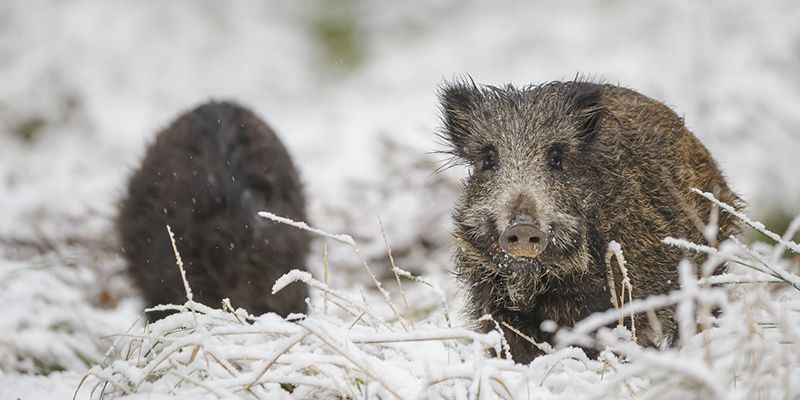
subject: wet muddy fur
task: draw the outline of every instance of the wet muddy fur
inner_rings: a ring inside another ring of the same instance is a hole
[[[444,125],[441,134],[456,160],[469,166],[470,172],[453,214],[456,245],[455,270],[467,289],[469,313],[476,318],[487,314],[514,327],[538,342],[552,341],[552,335],[539,328],[543,321],[552,320],[559,326],[571,326],[591,313],[611,308],[605,257],[610,240],[621,243],[635,299],[678,289],[677,264],[687,255],[696,265],[704,260],[701,255],[684,253],[661,242],[667,235],[706,244],[697,221],[708,222],[712,205],[689,189],[696,188],[716,194],[723,201],[741,208],[742,202],[729,188],[714,159],[698,139],[687,130],[681,118],[663,104],[634,91],[616,86],[579,81],[550,83],[519,88],[480,86],[468,80],[445,84],[440,93]],[[640,345],[668,346],[677,334],[671,308],[656,312],[661,331],[652,328],[645,316],[635,317]],[[505,330],[515,361],[530,362],[539,351],[515,332]],[[719,240],[738,232],[738,226],[730,215],[721,213]],[[482,328],[493,329],[495,324],[486,324]],[[619,289],[619,273],[614,274]]]

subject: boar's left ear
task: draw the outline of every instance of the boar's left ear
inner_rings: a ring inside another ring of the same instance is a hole
[[[443,138],[449,142],[453,146],[455,154],[458,155],[464,147],[473,128],[472,123],[474,111],[479,103],[480,91],[473,82],[459,81],[451,83],[446,83],[440,88],[439,96],[443,117],[444,127]]]
[[[599,130],[601,121],[606,111],[605,105],[603,103],[603,85],[585,82],[578,82],[574,84],[574,91],[569,98],[568,112],[576,117],[578,123],[576,137],[586,142],[592,141]]]

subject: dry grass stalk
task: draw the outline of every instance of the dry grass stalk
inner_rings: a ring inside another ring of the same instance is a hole
[[[526,335],[505,321],[499,322],[505,327],[521,337],[528,342],[532,344],[539,349],[546,353],[552,352],[552,348],[546,343],[539,343],[535,341],[530,337]]]
[[[621,249],[610,249],[605,258],[612,283],[617,283],[612,301],[618,306],[605,313],[594,314],[570,330],[561,329],[556,336],[560,349],[543,349],[547,353],[528,366],[516,365],[505,359],[487,357],[486,349],[497,346],[497,337],[462,329],[441,326],[440,320],[420,321],[410,330],[399,330],[402,319],[386,321],[356,296],[330,289],[326,283],[315,280],[307,272],[293,271],[276,282],[276,291],[290,282],[300,281],[323,292],[329,301],[357,319],[355,323],[317,307],[303,320],[292,322],[268,314],[252,320],[253,325],[240,322],[231,313],[188,301],[186,305],[165,307],[179,312],[148,326],[143,334],[123,334],[128,347],[122,346],[125,361],[94,368],[87,374],[98,380],[92,392],[102,387],[107,397],[131,394],[160,386],[175,395],[205,395],[220,398],[230,396],[264,399],[279,395],[360,398],[448,395],[471,397],[525,398],[525,393],[534,396],[571,389],[572,385],[564,385],[565,379],[584,384],[587,397],[674,397],[679,394],[702,398],[724,398],[782,394],[793,399],[798,386],[790,384],[799,366],[793,356],[798,350],[800,300],[786,305],[773,299],[796,292],[787,288],[785,293],[742,291],[743,299],[730,301],[729,294],[717,287],[701,287],[687,265],[681,266],[682,288],[662,296],[634,300]],[[670,348],[661,353],[618,338],[618,333],[606,328],[620,317],[646,313],[656,323],[655,309],[689,305],[679,317],[694,324],[714,307],[723,310],[718,323],[704,327],[706,337],[685,342],[686,351]],[[673,244],[682,248],[708,252],[715,259],[735,258],[766,275],[781,276],[779,269],[754,250],[729,253],[726,245],[720,250],[676,240]],[[588,360],[575,345],[608,349],[598,361]],[[425,281],[393,266],[397,276],[425,283]],[[419,357],[428,357],[427,346],[436,349],[436,354],[424,359],[426,371],[419,371]],[[501,326],[536,344],[505,321]],[[441,298],[444,294],[434,285],[430,285]],[[137,386],[144,381],[159,385]],[[727,382],[732,375],[737,381],[732,385]]]
[[[343,351],[329,336],[324,334],[324,332],[306,321],[298,321],[297,324],[301,326],[316,337],[334,351],[349,361],[357,368],[372,379],[378,382],[391,394],[398,399],[402,399],[397,390],[390,385],[378,375],[362,360],[358,359],[352,351]]]
[[[327,240],[323,240],[323,281],[327,287],[329,284],[329,263],[327,245]],[[323,291],[323,297],[324,311],[328,311],[328,295],[327,291]]]
[[[262,217],[278,222],[282,223],[317,234],[348,245],[354,250],[361,264],[372,280],[376,288],[382,296],[394,315],[398,320],[404,330],[409,330],[401,316],[400,316],[391,300],[388,292],[383,288],[381,283],[376,277],[361,253],[360,250],[351,236],[344,234],[332,234],[316,228],[312,228],[304,222],[299,222],[264,211],[257,213]]]
[[[619,313],[618,321],[619,325],[624,325],[624,314],[620,312],[621,308],[625,306],[625,296],[627,292],[628,303],[633,302],[632,293],[632,285],[627,272],[626,263],[622,252],[621,245],[615,241],[610,241],[605,258],[605,262],[608,269],[608,278],[612,304]],[[617,297],[615,281],[613,274],[613,264],[610,262],[612,257],[616,258],[620,276],[621,294]],[[632,313],[629,317],[631,323],[630,330],[634,341],[636,341],[636,334],[635,317]]]
[[[410,324],[412,329],[414,329],[414,322],[411,313],[410,309],[405,292],[402,285],[392,253],[385,231],[383,222],[379,214],[378,216],[378,220],[380,227],[381,233],[392,269],[394,275],[403,300],[406,311],[406,317]]]

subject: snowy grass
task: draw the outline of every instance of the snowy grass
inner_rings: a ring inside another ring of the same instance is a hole
[[[443,321],[443,306],[458,309],[447,267],[449,212],[458,194],[461,172],[454,169],[430,176],[438,165],[421,155],[436,148],[433,133],[439,124],[434,88],[446,78],[469,72],[478,82],[523,84],[570,78],[578,72],[637,89],[674,107],[715,155],[734,188],[754,206],[752,215],[774,227],[781,224],[769,215],[797,215],[800,196],[799,90],[800,9],[794,1],[754,2],[746,0],[678,1],[657,3],[634,1],[512,2],[500,8],[493,2],[446,0],[435,2],[353,1],[335,2],[200,2],[192,0],[161,2],[10,0],[0,4],[0,184],[0,399],[68,398],[88,364],[121,360],[117,351],[103,362],[107,346],[130,328],[141,312],[141,301],[126,278],[116,247],[98,255],[94,239],[114,237],[109,224],[128,172],[137,164],[153,134],[181,111],[209,98],[234,99],[250,106],[274,127],[293,155],[306,184],[311,222],[332,231],[350,233],[379,279],[390,289],[399,312],[401,308],[393,271],[402,278],[415,328],[460,326],[459,315]],[[373,284],[350,247],[333,243],[307,265],[318,279],[364,303],[396,329],[401,330],[382,298],[357,286]],[[793,292],[775,276],[738,266],[729,276],[698,278],[699,285],[722,284],[731,303],[759,294],[767,304],[796,309]],[[536,361],[532,375],[555,366],[532,396],[572,398],[607,392],[586,390],[586,382],[596,382],[598,372],[575,373],[572,360],[546,357]],[[756,244],[747,248],[797,276],[797,268],[780,256],[786,247]],[[425,277],[414,281],[388,262],[384,242],[372,223],[380,212],[397,266]],[[61,248],[41,254],[17,254],[40,234]],[[737,379],[731,394],[745,398],[753,385]],[[758,267],[763,266],[735,245],[729,254]],[[713,372],[723,378],[754,370],[741,367]],[[313,319],[326,306],[312,291]],[[89,238],[84,244],[60,245],[68,235]],[[328,313],[346,321],[342,309],[330,303]],[[778,386],[752,397],[780,396],[782,389]],[[619,378],[622,386],[640,387],[634,378]],[[346,47],[335,49],[332,37],[344,38]],[[784,347],[787,357],[798,357],[794,345]],[[768,313],[763,319],[774,326],[780,318]],[[328,14],[346,2],[345,15]],[[143,397],[162,397],[142,388]],[[778,350],[766,341],[768,355]]]
[[[157,307],[178,312],[132,333],[119,335],[105,362],[92,368],[80,385],[92,388],[90,398],[119,398],[139,394],[217,398],[368,398],[373,399],[450,398],[460,399],[595,398],[714,398],[723,399],[796,398],[800,392],[800,291],[796,286],[798,265],[782,255],[798,248],[791,231],[780,237],[740,213],[733,213],[743,222],[780,241],[775,245],[756,243],[748,247],[736,241],[724,242],[718,249],[673,238],[664,239],[666,244],[709,255],[704,265],[694,266],[686,261],[679,264],[681,290],[647,299],[619,301],[614,309],[588,317],[570,329],[559,329],[554,347],[542,345],[547,354],[524,366],[508,359],[507,346],[499,328],[485,334],[451,324],[448,309],[443,307],[414,322],[397,312],[390,294],[382,288],[350,235],[335,235],[266,212],[261,216],[307,230],[350,246],[375,284],[379,297],[338,290],[298,269],[276,281],[273,292],[298,281],[325,295],[310,301],[308,315],[291,315],[285,320],[271,313],[255,317],[240,309],[235,311],[227,302],[221,310],[193,302]],[[612,327],[620,318],[675,305],[681,340],[678,346],[661,351],[638,346],[625,326]],[[625,271],[622,249],[612,243],[608,252],[616,257],[620,270]],[[731,265],[729,273],[719,276],[707,276],[723,260]],[[602,349],[598,359],[589,359],[578,346]],[[395,267],[398,276],[413,282],[425,281]],[[699,193],[727,212],[733,212],[708,193]],[[441,290],[429,283],[428,296],[440,296]],[[491,357],[490,350],[506,358]]]
[[[60,371],[83,372],[90,365],[101,362],[108,347],[113,342],[108,336],[128,329],[134,322],[141,307],[140,300],[136,299],[130,284],[119,277],[124,275],[124,265],[107,241],[81,237],[56,238],[50,237],[25,240],[0,237],[0,378],[4,373],[49,374]]]

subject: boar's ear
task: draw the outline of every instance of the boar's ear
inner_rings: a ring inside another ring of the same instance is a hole
[[[603,103],[603,85],[584,82],[577,82],[574,86],[574,91],[570,96],[568,108],[569,113],[575,117],[577,121],[577,130],[576,137],[586,142],[592,141],[599,130],[601,121],[606,111],[605,105]]]
[[[440,90],[439,96],[443,113],[444,131],[441,136],[451,144],[456,155],[462,155],[461,152],[465,145],[472,129],[471,121],[481,95],[479,90],[474,83],[458,82],[444,84]]]

